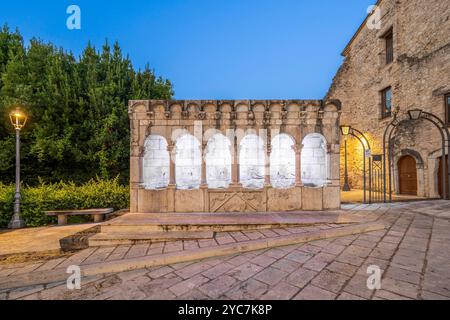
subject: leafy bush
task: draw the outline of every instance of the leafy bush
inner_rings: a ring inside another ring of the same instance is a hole
[[[46,217],[44,211],[49,210],[83,209],[96,208],[104,208],[111,207],[117,210],[129,207],[129,188],[119,184],[118,178],[110,180],[103,180],[97,178],[79,186],[71,182],[47,183],[40,181],[39,185],[34,187],[23,186],[21,194],[21,214],[27,226],[40,226],[56,222],[56,217]],[[6,228],[13,214],[14,202],[14,185],[5,185],[0,182],[0,228]]]
[[[13,215],[14,199],[14,193],[15,189],[14,185],[5,185],[0,182],[0,228],[6,227],[11,219],[12,215]]]

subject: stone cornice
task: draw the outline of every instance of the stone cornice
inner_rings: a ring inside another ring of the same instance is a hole
[[[163,106],[166,113],[170,113],[176,105],[181,108],[184,117],[189,117],[189,111],[195,111],[195,113],[203,113],[208,106],[212,106],[215,112],[223,112],[224,107],[230,107],[232,112],[236,112],[239,106],[246,107],[246,110],[252,112],[255,107],[262,106],[266,112],[270,112],[273,107],[281,108],[284,112],[292,112],[292,108],[299,108],[295,111],[304,111],[308,108],[315,107],[322,109],[331,105],[335,106],[337,110],[341,110],[341,104],[339,100],[312,100],[291,99],[287,100],[130,100],[128,106],[128,112],[131,118],[133,113],[147,113],[149,117],[152,117],[156,106]],[[165,116],[169,118],[169,114]],[[199,117],[202,118],[203,114]]]

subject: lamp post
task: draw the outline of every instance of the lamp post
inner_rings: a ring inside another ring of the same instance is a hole
[[[347,155],[347,139],[350,132],[351,128],[350,126],[342,126],[340,127],[342,135],[344,136],[345,150],[345,163],[344,182],[343,191],[347,192],[350,191],[351,191],[348,180],[348,174]]]
[[[27,120],[27,116],[22,112],[21,112],[19,107],[17,107],[16,110],[12,111],[9,116],[12,124],[16,132],[16,171],[15,182],[16,186],[15,193],[14,214],[12,219],[9,224],[9,228],[14,229],[21,228],[25,226],[24,220],[20,217],[20,200],[21,196],[20,191],[20,131],[25,125]]]

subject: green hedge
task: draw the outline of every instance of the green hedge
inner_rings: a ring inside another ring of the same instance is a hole
[[[22,186],[21,213],[27,227],[31,227],[45,225],[56,222],[55,217],[47,217],[43,211],[50,210],[79,209],[98,208],[104,208],[111,207],[115,209],[123,209],[129,207],[129,190],[128,186],[120,185],[117,178],[112,180],[104,180],[98,179],[92,180],[82,185],[78,186],[73,183],[62,182],[51,184],[42,182],[36,187]],[[0,228],[6,228],[13,214],[14,202],[14,193],[15,189],[14,185],[5,185],[0,182]]]

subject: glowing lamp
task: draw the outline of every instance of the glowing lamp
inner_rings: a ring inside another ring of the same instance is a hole
[[[27,116],[17,107],[16,109],[9,114],[10,119],[11,123],[16,130],[21,130],[25,125],[27,121]]]
[[[346,126],[344,125],[340,127],[341,131],[341,132],[344,136],[348,136],[350,134],[351,126]]]

